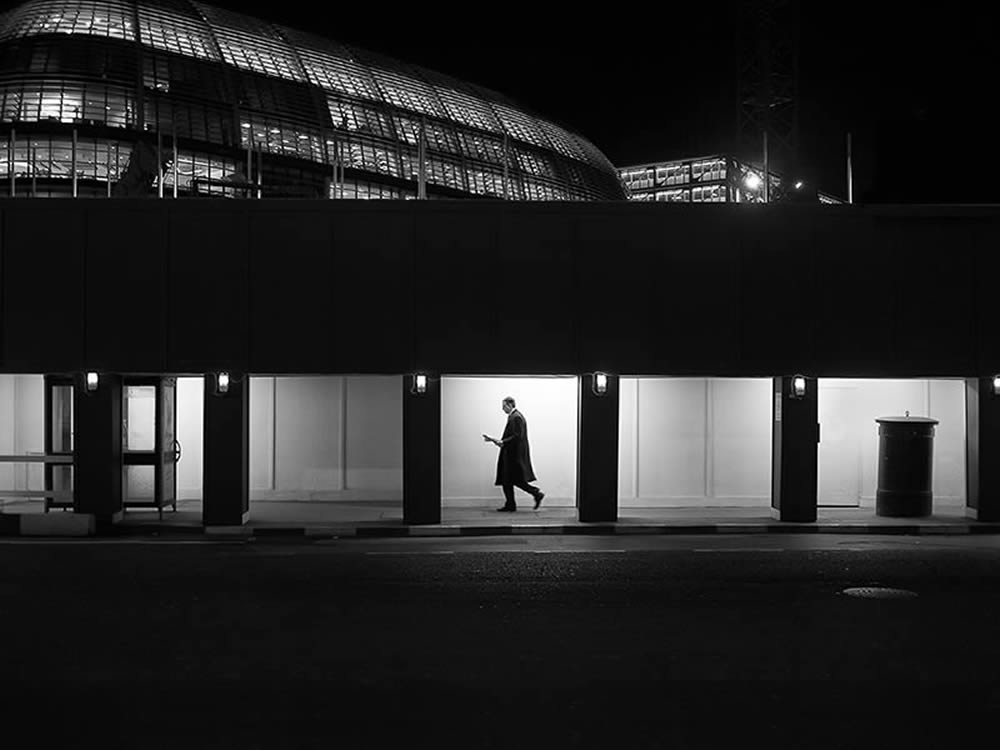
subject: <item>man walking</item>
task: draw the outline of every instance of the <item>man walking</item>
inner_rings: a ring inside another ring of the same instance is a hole
[[[502,486],[506,502],[504,506],[496,510],[500,512],[516,512],[513,488],[516,487],[533,496],[535,510],[539,507],[544,495],[543,491],[527,483],[536,480],[531,464],[526,422],[522,414],[517,410],[514,398],[507,396],[502,400],[502,409],[509,416],[501,440],[483,434],[484,441],[495,443],[500,449],[498,459],[495,485]]]

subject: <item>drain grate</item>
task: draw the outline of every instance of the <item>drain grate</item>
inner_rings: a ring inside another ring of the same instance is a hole
[[[855,587],[844,589],[841,593],[852,597],[876,599],[910,599],[919,596],[916,592],[904,589],[869,586],[864,587]]]

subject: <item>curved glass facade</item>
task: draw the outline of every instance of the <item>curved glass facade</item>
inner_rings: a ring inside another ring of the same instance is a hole
[[[433,197],[478,197],[523,200],[613,200],[625,198],[617,172],[605,156],[587,140],[520,107],[499,94],[417,66],[191,0],[34,0],[0,15],[0,195],[140,195],[167,191],[180,195],[381,198]]]

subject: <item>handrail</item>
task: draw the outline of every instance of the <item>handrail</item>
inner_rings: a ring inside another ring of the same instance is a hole
[[[0,489],[0,498],[43,497],[55,499],[60,499],[73,500],[74,490],[8,490]]]
[[[46,512],[50,506],[50,501],[74,501],[74,489],[63,490],[49,489],[34,490],[30,489],[19,490],[15,489],[0,489],[0,507],[3,507],[5,499],[44,497],[46,501]],[[23,464],[36,463],[62,465],[71,465],[75,457],[71,454],[52,454],[35,453],[26,455],[0,455],[0,464]],[[25,466],[25,481],[28,482],[28,470]],[[51,507],[69,507],[59,504]]]
[[[40,454],[36,455],[0,455],[0,463],[39,463],[62,464],[72,464],[74,457],[66,454],[58,455],[45,455]]]

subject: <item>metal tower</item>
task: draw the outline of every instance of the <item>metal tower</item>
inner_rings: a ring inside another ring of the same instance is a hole
[[[769,169],[786,173],[795,169],[798,153],[798,60],[799,8],[797,0],[748,0],[736,3],[736,42],[738,58],[738,104],[737,153],[749,162],[758,163],[762,160],[762,133],[768,133]]]

